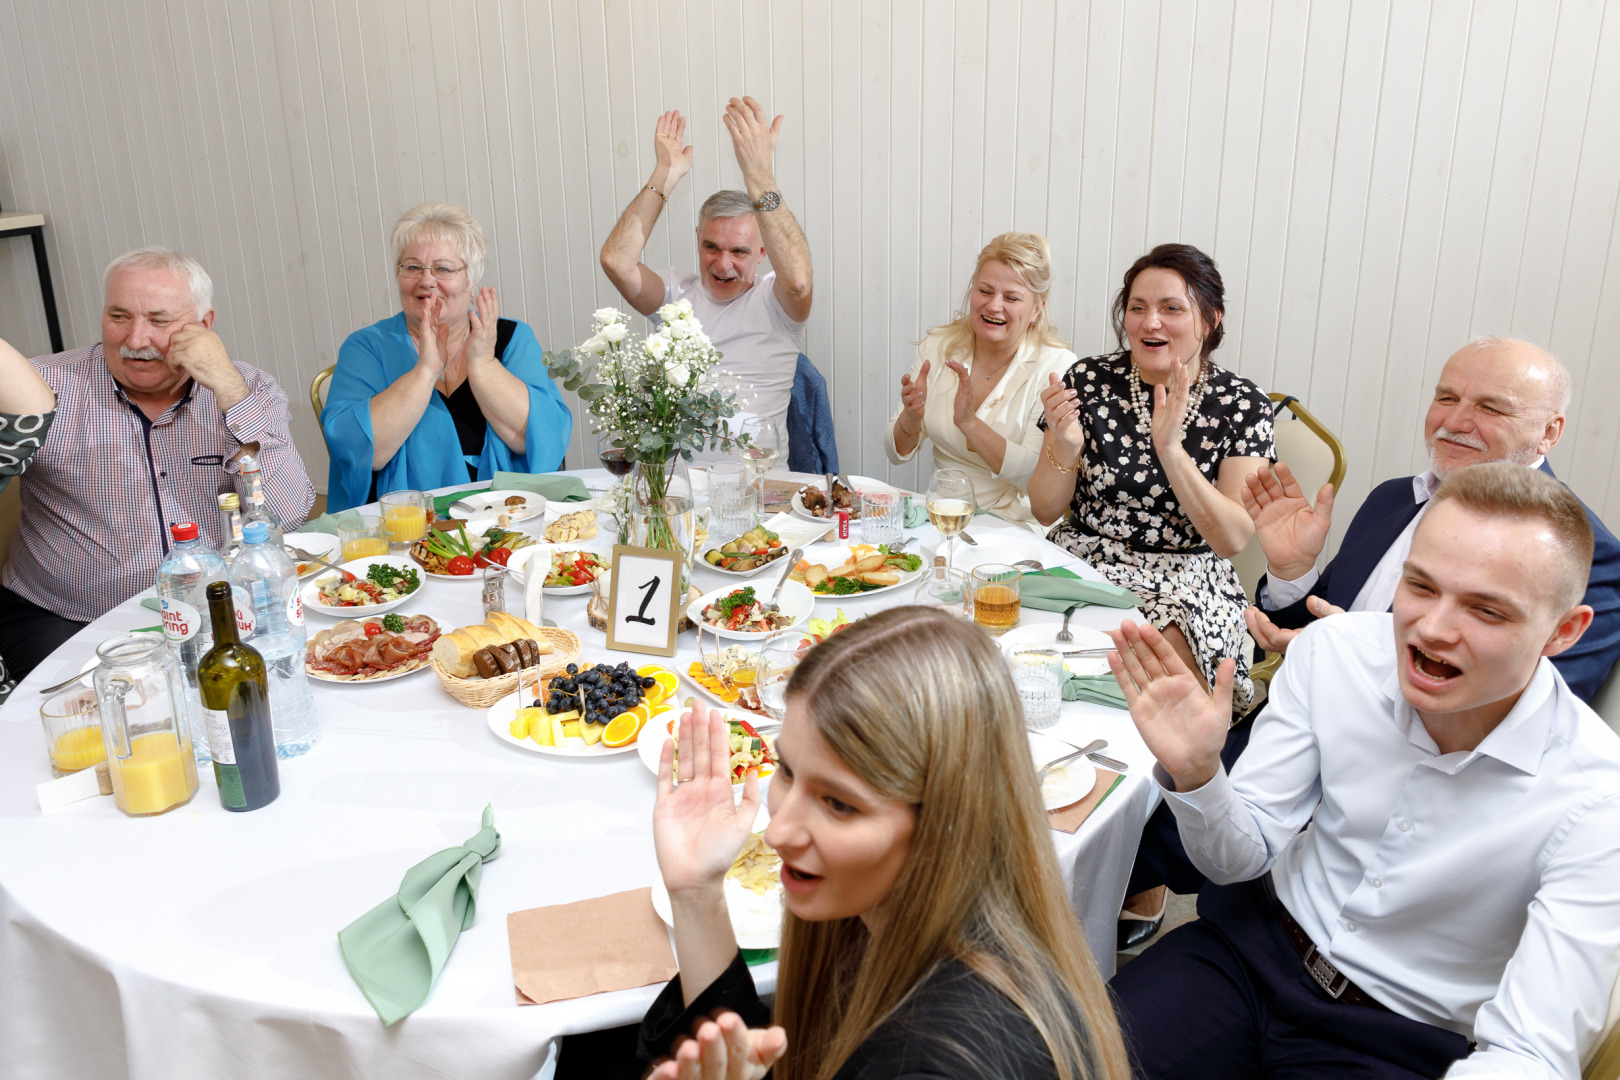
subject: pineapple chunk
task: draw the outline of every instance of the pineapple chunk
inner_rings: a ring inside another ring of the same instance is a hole
[[[548,719],[549,745],[561,746],[567,736],[565,724],[560,718],[562,714],[552,714]]]
[[[601,740],[605,725],[582,721],[580,725],[580,735],[587,746],[594,745]]]
[[[579,738],[582,721],[578,720],[568,720],[562,722],[562,729],[566,737],[575,738]]]

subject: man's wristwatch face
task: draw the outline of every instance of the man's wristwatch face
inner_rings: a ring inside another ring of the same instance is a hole
[[[753,203],[753,210],[758,211],[770,211],[779,208],[782,200],[779,191],[766,191],[757,202]]]

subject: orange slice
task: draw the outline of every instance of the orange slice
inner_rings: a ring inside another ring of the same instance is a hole
[[[635,741],[644,720],[632,711],[619,714],[610,720],[603,732],[602,744],[611,748],[621,747]]]

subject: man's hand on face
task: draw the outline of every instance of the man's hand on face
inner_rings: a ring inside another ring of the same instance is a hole
[[[230,359],[221,339],[210,329],[192,321],[174,332],[169,340],[166,361],[171,370],[182,371],[198,383],[214,393],[222,411],[226,411],[249,395],[249,387]]]
[[[746,181],[756,180],[763,184],[775,182],[772,171],[774,149],[784,118],[780,115],[768,122],[764,108],[752,97],[730,99],[723,118],[724,123],[732,138],[738,163]],[[751,188],[750,195],[758,198]]]

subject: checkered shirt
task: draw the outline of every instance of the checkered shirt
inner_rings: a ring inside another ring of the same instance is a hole
[[[21,477],[21,517],[2,583],[17,595],[71,620],[90,621],[155,583],[156,570],[169,548],[168,525],[195,521],[204,540],[217,548],[221,540],[217,495],[234,490],[235,456],[243,443],[257,442],[268,510],[289,529],[305,520],[315,495],[290,433],[287,395],[267,373],[233,360],[249,387],[249,395],[223,415],[211,390],[191,381],[183,399],[149,422],[112,378],[99,345],[32,360],[57,397],[57,413],[47,439]]]

